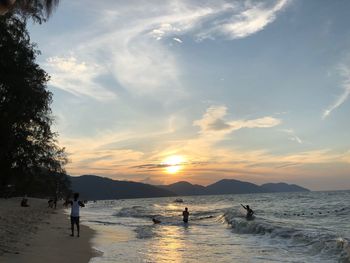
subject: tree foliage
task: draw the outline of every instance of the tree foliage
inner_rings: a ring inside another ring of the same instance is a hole
[[[30,188],[41,184],[44,187],[53,184],[57,185],[66,180],[63,167],[66,162],[65,150],[57,146],[56,135],[51,129],[53,120],[50,107],[52,100],[52,93],[47,89],[48,75],[35,61],[39,52],[36,48],[35,44],[31,43],[24,18],[17,15],[6,14],[5,16],[0,16],[0,181],[2,186],[15,183],[17,191],[30,193]],[[68,187],[68,183],[64,183],[64,188]]]
[[[60,0],[0,0],[0,15],[10,12],[16,13],[21,15],[24,17],[31,17],[36,22],[40,23],[47,20],[57,6]]]

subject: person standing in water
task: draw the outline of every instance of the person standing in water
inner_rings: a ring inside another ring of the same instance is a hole
[[[187,206],[183,212],[183,221],[184,223],[188,223],[189,215],[188,209]]]
[[[161,222],[161,221],[153,217],[152,220],[154,224],[160,224]]]
[[[79,193],[74,193],[74,200],[67,203],[71,205],[71,232],[72,232],[71,236],[74,236],[74,224],[76,224],[77,228],[77,237],[81,236],[80,235],[80,228],[79,224],[80,216],[80,207],[85,207],[84,203],[78,200],[79,196]]]
[[[249,206],[249,205],[244,206],[244,205],[241,204],[242,207],[247,211],[246,218],[248,219],[252,219],[253,217],[254,212]]]

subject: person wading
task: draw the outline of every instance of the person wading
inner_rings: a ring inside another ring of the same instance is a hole
[[[183,221],[184,223],[188,223],[189,215],[188,209],[187,206],[183,212]]]
[[[241,205],[247,212],[246,217],[249,221],[249,219],[253,219],[253,216],[254,212],[249,206],[249,205],[244,206],[242,203]]]

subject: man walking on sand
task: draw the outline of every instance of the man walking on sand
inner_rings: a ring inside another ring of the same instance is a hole
[[[74,193],[74,199],[75,200],[67,202],[71,205],[71,229],[72,233],[71,236],[74,236],[74,224],[76,224],[77,228],[77,237],[81,236],[80,235],[80,228],[79,224],[80,214],[80,207],[85,207],[84,203],[78,200],[79,196],[79,193]]]

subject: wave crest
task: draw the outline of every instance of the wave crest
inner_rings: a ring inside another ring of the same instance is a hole
[[[331,234],[322,234],[315,232],[309,232],[293,228],[283,227],[272,221],[257,217],[255,220],[248,221],[239,211],[231,210],[226,212],[223,216],[224,221],[230,225],[235,233],[244,234],[269,235],[272,238],[278,238],[285,239],[291,247],[305,247],[311,255],[316,255],[321,254],[328,255],[326,254],[338,255],[339,262],[350,263],[350,242],[348,239]]]

